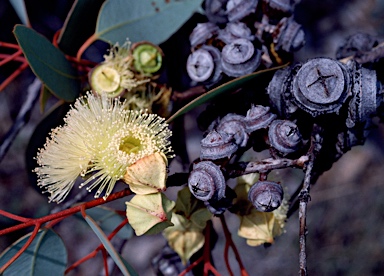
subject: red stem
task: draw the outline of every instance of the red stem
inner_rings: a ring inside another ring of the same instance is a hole
[[[105,248],[104,248],[100,251],[102,251],[103,259],[104,266],[105,270],[105,276],[109,276],[108,266],[107,257],[107,253]]]
[[[230,233],[225,220],[224,215],[221,215],[220,218],[224,232],[226,239],[226,248],[228,243],[228,249],[230,245],[230,248],[231,246],[234,253],[240,268],[242,276],[249,276],[244,267],[242,262],[238,251],[231,237],[231,233]],[[228,251],[230,250],[226,250],[225,254],[228,254]],[[229,263],[226,262],[227,267],[229,267]],[[228,256],[224,256],[226,260],[227,258],[228,260]]]
[[[97,252],[101,250],[104,250],[105,252],[103,244],[100,244],[96,249],[76,262],[66,269],[65,274],[72,270],[81,264],[90,259],[96,256]],[[110,240],[128,223],[128,219],[127,218],[119,224],[114,230],[111,234],[108,235],[108,240]],[[82,211],[83,216],[84,218],[84,215]]]
[[[226,239],[224,251],[224,256],[225,264],[230,275],[232,276],[234,275],[229,263],[229,251],[230,245],[227,239]]]
[[[17,77],[20,73],[26,69],[29,65],[27,62],[25,62],[21,64],[18,69],[17,69],[6,79],[1,83],[0,88],[0,92],[4,90],[5,87]]]
[[[202,256],[199,258],[191,264],[183,271],[179,274],[179,276],[183,276],[185,275],[195,267],[201,262],[203,261],[203,256]]]
[[[15,215],[11,213],[7,212],[3,210],[0,210],[0,215],[2,215],[11,219],[22,222],[26,222],[30,220],[30,218],[27,218]]]
[[[96,41],[98,37],[97,38],[96,34],[93,34],[93,35],[89,37],[79,49],[76,56],[76,58],[79,62],[81,59],[81,57],[85,51],[90,45]]]
[[[25,251],[32,242],[36,236],[40,228],[41,224],[39,223],[38,222],[35,226],[34,230],[28,240],[16,254],[3,265],[0,269],[0,275],[2,275],[7,268]]]
[[[40,218],[32,219],[23,223],[1,230],[0,231],[0,236],[18,230],[34,225],[41,224],[60,218],[68,216],[74,214],[78,212],[83,208],[88,209],[96,206],[101,205],[114,200],[130,195],[131,191],[129,189],[125,189],[125,190],[117,192],[111,195],[105,200],[102,198],[93,200],[73,207],[54,214],[51,214]]]
[[[0,62],[0,66],[2,66],[7,63],[13,60],[17,57],[21,55],[23,53],[21,52],[23,51],[19,50],[14,53],[10,55],[9,55],[1,61]]]
[[[204,265],[203,272],[205,276],[208,276],[210,270],[214,275],[219,276],[220,276],[220,273],[215,269],[211,263],[211,254],[210,239],[211,235],[210,234],[212,226],[212,221],[208,221],[205,234],[205,240],[203,257],[204,261]]]
[[[26,59],[22,56],[16,56],[18,57],[14,57],[13,60],[14,61],[22,62],[22,63],[26,62]],[[11,55],[5,54],[1,54],[0,52],[0,58],[1,58],[5,59],[9,57]]]
[[[57,48],[60,48],[58,47],[58,43],[57,41],[61,31],[61,29],[60,29],[56,31],[54,35],[52,40],[52,44]]]
[[[0,47],[3,47],[15,49],[19,50],[20,48],[18,44],[14,44],[5,42],[1,42],[0,40]]]

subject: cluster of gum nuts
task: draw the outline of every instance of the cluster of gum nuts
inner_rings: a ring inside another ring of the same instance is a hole
[[[208,86],[218,83],[225,75],[229,77],[239,77],[253,72],[263,64],[265,68],[280,63],[275,58],[298,50],[305,44],[304,33],[300,25],[293,20],[293,10],[298,1],[283,0],[207,0],[204,7],[208,22],[198,23],[190,35],[191,53],[187,61],[187,73],[195,83],[202,83]]]
[[[274,150],[276,154],[283,156],[293,153],[302,147],[302,137],[295,123],[288,120],[278,120],[276,115],[270,112],[270,108],[262,105],[254,105],[247,111],[246,116],[230,113],[211,125],[211,129],[201,142],[200,161],[194,164],[188,180],[188,185],[191,192],[197,199],[202,200],[210,211],[217,215],[222,213],[229,207],[234,196],[230,193],[226,184],[225,165],[237,152],[248,149],[252,146],[253,135],[260,135],[260,132],[267,132],[267,137],[266,141],[270,148]],[[283,198],[283,190],[280,184],[270,181],[258,181],[253,184],[248,193],[249,199],[258,210],[264,212],[269,212],[279,207]]]

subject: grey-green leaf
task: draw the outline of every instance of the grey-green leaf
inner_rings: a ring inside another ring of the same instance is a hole
[[[49,229],[43,229],[45,230],[40,230],[30,245],[22,255],[6,269],[3,275],[5,276],[10,275],[34,275],[38,276],[43,275],[63,275],[67,265],[67,254],[65,246],[61,238],[53,231]],[[17,241],[4,251],[0,257],[0,266],[4,265],[10,258],[14,256],[27,241],[31,234],[28,234]]]
[[[17,14],[22,23],[26,25],[29,25],[29,20],[28,15],[26,9],[24,0],[9,0],[10,2]]]
[[[77,76],[76,70],[72,66],[70,62],[65,57],[65,55],[44,37],[32,29],[21,25],[16,25],[14,29],[14,33],[19,44],[32,70],[35,74],[48,88],[55,96],[68,102],[74,101],[79,94],[80,90],[80,82]]]
[[[135,271],[122,257],[115,249],[99,226],[97,224],[91,217],[87,215],[85,218],[86,221],[94,232],[98,237],[111,257],[119,268],[123,275],[130,275],[134,276],[138,275]]]
[[[58,39],[58,45],[61,50],[67,54],[75,56],[78,50],[82,45],[90,36],[94,34],[96,23],[100,8],[104,0],[76,0],[73,5],[67,17]]]
[[[155,44],[159,44],[165,41],[185,23],[200,6],[203,0],[144,0],[140,1],[134,0],[107,0],[102,7],[98,18],[95,35],[99,38],[113,44],[117,42],[121,45],[125,42],[128,37],[131,42],[136,42],[146,40]]]
[[[107,207],[102,206],[99,206],[86,210],[86,214],[95,220],[103,231],[107,233],[111,233],[125,218],[118,214],[112,209]],[[133,231],[130,225],[126,224],[117,234],[118,237],[122,239],[128,239],[132,237]]]
[[[170,117],[167,120],[168,123],[172,122],[176,118],[188,112],[198,106],[212,100],[212,99],[230,91],[233,91],[252,81],[257,81],[258,78],[267,78],[273,75],[275,71],[281,68],[287,66],[285,65],[281,66],[259,71],[234,79],[215,88],[211,90],[196,98],[177,111]]]

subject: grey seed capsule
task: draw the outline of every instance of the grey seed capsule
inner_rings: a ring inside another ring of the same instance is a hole
[[[290,90],[291,88],[291,83],[293,76],[291,68],[287,67],[275,72],[273,77],[268,86],[267,91],[272,105],[280,116],[287,117],[296,111],[298,107],[291,102],[292,95]]]
[[[251,31],[247,26],[245,23],[241,22],[229,22],[224,29],[219,30],[217,38],[224,42],[225,44],[229,44],[231,43],[235,40],[241,38],[243,38],[251,41],[254,40],[254,36],[253,36]]]
[[[350,76],[345,66],[339,62],[335,60],[327,58],[316,58],[308,61],[300,68],[293,80],[292,88],[292,92],[294,96],[294,101],[300,108],[309,113],[314,117],[326,113],[336,113],[345,101],[349,94],[350,90]]]
[[[216,126],[216,131],[220,133],[224,132],[225,133],[232,137],[232,138],[239,147],[245,147],[247,144],[249,137],[248,133],[246,132],[245,125],[245,117],[241,115],[230,113],[229,113],[221,119],[217,127]]]
[[[222,77],[221,55],[221,54],[220,50],[213,46],[208,45],[204,45],[200,48],[207,51],[211,54],[214,64],[214,70],[210,78],[205,81],[206,85],[211,85],[217,83]]]
[[[373,36],[369,34],[365,33],[357,33],[350,36],[345,40],[343,45],[337,50],[336,57],[338,59],[340,59],[351,56],[361,56],[363,53],[368,52],[374,47],[378,44],[378,40]]]
[[[252,105],[252,107],[248,110],[244,121],[245,121],[246,130],[249,134],[250,133],[259,129],[266,128],[267,128],[270,123],[276,118],[276,115],[270,112],[270,107],[266,106],[256,105]]]
[[[353,72],[353,79],[352,98],[348,105],[348,117],[346,121],[347,128],[352,128],[356,125],[366,121],[376,112],[377,104],[377,95],[378,91],[377,84],[376,72],[374,70],[370,70],[363,67],[359,64],[351,60],[348,64]]]
[[[295,4],[293,1],[289,0],[264,0],[264,2],[268,4],[269,7],[275,10],[279,11],[283,13],[287,13],[291,14],[293,12]]]
[[[299,149],[302,141],[302,137],[299,131],[297,126],[294,122],[287,120],[274,120],[270,125],[268,133],[268,136],[270,144],[273,147],[283,154],[288,154],[294,152]]]
[[[205,3],[204,10],[205,8],[205,13],[210,22],[219,24],[223,24],[228,22],[228,17],[226,11],[227,0],[206,0]]]
[[[275,44],[276,51],[281,49],[286,52],[293,52],[299,50],[305,43],[305,35],[301,25],[294,21],[293,17],[287,18],[286,17],[281,19],[277,26],[272,35],[273,37],[273,41]]]
[[[270,181],[259,181],[253,184],[248,193],[248,197],[250,201],[258,211],[265,212],[270,212],[278,208],[282,204],[284,194],[283,189],[278,183]]]
[[[234,40],[232,43],[225,45],[222,51],[222,68],[223,72],[229,76],[237,77],[251,73],[260,65],[261,57],[261,50],[255,49],[253,44],[248,40],[242,38]]]
[[[188,181],[188,185],[191,192],[197,199],[204,201],[211,200],[209,199],[219,200],[225,196],[225,192],[226,186],[225,179],[221,170],[219,166],[210,161],[202,161],[194,165],[193,169],[190,174]]]
[[[191,79],[197,82],[203,82],[210,78],[214,70],[215,65],[214,62],[212,55],[206,50],[202,49],[198,49],[190,54],[187,61],[187,72]]]
[[[194,29],[193,30],[189,37],[191,47],[194,47],[198,45],[203,44],[214,35],[215,35],[219,28],[218,26],[211,22],[208,22],[204,23],[198,23]]]
[[[233,141],[231,136],[224,132],[219,133],[215,130],[211,130],[205,138],[201,140],[201,146],[200,159],[215,160],[223,158],[228,158],[237,151],[238,147]]]
[[[255,12],[257,4],[258,4],[258,0],[229,0],[227,3],[226,8],[228,19],[230,22],[235,21],[239,21],[245,17],[246,16],[254,12]]]

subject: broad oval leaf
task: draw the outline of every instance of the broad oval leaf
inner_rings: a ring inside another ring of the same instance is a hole
[[[74,101],[79,94],[80,90],[80,82],[76,75],[76,71],[72,66],[70,62],[66,59],[64,54],[50,43],[47,39],[32,29],[21,25],[16,25],[14,29],[14,34],[32,70],[35,74],[48,88],[55,96],[68,102]]]
[[[159,44],[165,41],[183,25],[200,6],[203,0],[145,0],[141,1],[131,0],[107,0],[102,7],[98,18],[95,35],[99,38],[113,44],[117,42],[121,45],[125,42],[127,38],[132,42],[136,42],[146,40],[155,44]]]
[[[5,270],[3,276],[12,275],[63,275],[67,265],[67,254],[65,246],[61,238],[53,231],[49,229],[43,229],[45,230],[40,230],[32,242],[23,254]],[[0,257],[0,266],[4,265],[9,259],[13,257],[28,240],[31,234],[27,234],[27,235],[18,240],[2,253]]]
[[[29,20],[28,14],[27,13],[25,4],[24,0],[9,0],[10,2],[17,14],[22,23],[26,25],[30,25]]]
[[[71,9],[66,18],[65,22],[58,39],[58,45],[61,50],[67,54],[75,56],[78,50],[86,40],[89,37],[93,34],[95,30],[96,22],[101,6],[105,0],[76,0],[73,4]]]
[[[98,206],[93,208],[86,210],[86,214],[92,218],[99,226],[103,231],[107,233],[111,233],[125,218],[125,216],[123,217],[110,208],[102,206]],[[127,239],[131,238],[133,234],[133,230],[129,224],[126,224],[116,235],[122,239]]]
[[[198,106],[212,100],[212,99],[230,91],[233,91],[250,82],[255,81],[259,78],[267,78],[273,75],[275,71],[282,68],[286,66],[286,65],[281,66],[259,71],[234,79],[215,88],[207,92],[196,98],[177,111],[170,117],[166,120],[168,124],[178,117],[188,112]]]
[[[130,275],[134,276],[138,275],[131,265],[126,261],[122,258],[122,256],[118,253],[110,242],[105,234],[102,230],[97,224],[91,217],[87,215],[84,219],[89,225],[94,232],[100,240],[111,257],[119,268],[123,275]]]

